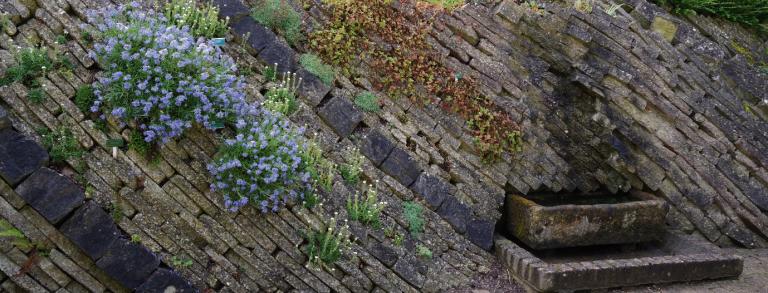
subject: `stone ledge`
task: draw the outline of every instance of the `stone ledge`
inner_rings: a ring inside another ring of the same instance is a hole
[[[648,246],[636,251],[613,253],[598,252],[593,256],[583,254],[576,256],[556,251],[540,258],[524,248],[500,235],[496,235],[496,253],[501,262],[511,271],[515,279],[529,286],[534,290],[543,292],[599,289],[661,283],[693,281],[737,277],[743,272],[743,259],[738,256],[723,254],[716,246],[708,247],[698,244],[687,236],[670,234],[664,242]]]

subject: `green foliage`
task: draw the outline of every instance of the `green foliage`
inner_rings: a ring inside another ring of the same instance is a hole
[[[67,36],[62,34],[60,34],[56,36],[56,40],[55,42],[59,44],[66,44],[68,40]]]
[[[76,94],[74,98],[74,102],[80,111],[84,113],[91,113],[90,108],[93,103],[96,99],[96,97],[93,91],[93,87],[90,85],[83,85],[78,88]]]
[[[277,32],[284,37],[289,44],[294,45],[302,39],[301,30],[301,15],[292,8],[288,1],[284,0],[260,0],[258,4],[252,10],[251,15],[256,21],[269,28]]]
[[[335,78],[335,72],[332,66],[325,64],[317,55],[311,54],[303,54],[300,58],[300,64],[308,71],[312,73],[317,76],[323,83],[329,86],[332,84]]]
[[[267,82],[272,82],[277,80],[278,78],[278,74],[277,70],[278,64],[276,63],[272,66],[264,66],[264,69],[262,73],[264,76]]]
[[[309,262],[316,265],[330,265],[337,261],[341,256],[341,251],[349,245],[349,231],[347,225],[337,228],[336,219],[332,218],[327,225],[327,229],[323,231],[313,231],[308,235],[306,235],[307,244],[305,247],[305,251],[309,257]]]
[[[141,243],[141,236],[137,234],[132,234],[131,237],[131,242],[137,244]]]
[[[762,0],[740,0],[736,1],[732,0],[656,0],[656,3],[670,5],[676,13],[687,14],[696,12],[710,15],[714,15],[764,31],[768,31],[768,1]]]
[[[427,247],[421,244],[418,244],[416,247],[416,252],[417,256],[427,259],[431,259],[433,255],[432,251]]]
[[[113,220],[115,223],[119,223],[122,219],[124,215],[124,213],[121,204],[120,206],[117,202],[113,202],[110,206],[110,215]]]
[[[34,249],[34,253],[44,257],[48,256],[50,252],[50,248],[44,243],[29,240],[24,234],[10,223],[4,219],[0,219],[0,241],[10,241],[10,243],[19,249],[25,251],[32,249]],[[33,259],[31,256],[28,260],[29,264],[33,264]],[[23,269],[19,272],[23,272],[24,268]]]
[[[269,89],[265,96],[264,107],[270,110],[270,111],[280,113],[286,116],[293,114],[298,108],[298,103],[296,99],[296,93],[300,84],[301,80],[297,78],[295,73],[293,74],[287,73],[283,75],[283,79],[280,84]]]
[[[169,19],[171,23],[179,27],[188,26],[193,36],[198,37],[213,38],[224,37],[228,30],[228,25],[229,19],[221,20],[218,18],[219,8],[211,3],[206,3],[198,7],[195,0],[171,0],[165,4],[164,11],[164,15]]]
[[[175,268],[185,268],[189,267],[193,265],[193,260],[191,259],[177,256],[173,256],[171,259],[171,266]]]
[[[361,194],[357,190],[353,196],[348,197],[346,206],[348,214],[349,220],[357,221],[363,224],[378,227],[380,226],[380,214],[386,204],[386,203],[378,201],[378,193],[375,187],[369,185],[363,196],[359,195]]]
[[[81,33],[81,37],[84,42],[84,44],[89,45],[91,45],[92,44],[94,40],[93,36],[91,32],[86,30],[83,30]]]
[[[304,198],[303,205],[305,208],[310,209],[314,208],[320,201],[319,196],[314,192],[310,192],[306,194]]]
[[[41,129],[38,131],[42,138],[42,145],[48,150],[50,158],[53,163],[61,163],[73,158],[80,158],[84,153],[84,152],[79,143],[69,128],[60,127],[54,130],[45,129]]]
[[[46,96],[45,92],[44,91],[41,87],[37,86],[29,89],[27,97],[29,101],[35,104],[39,104],[43,102]]]
[[[339,68],[342,73],[351,79],[360,73],[370,79],[373,89],[392,98],[407,98],[417,104],[436,104],[441,108],[455,113],[466,120],[476,120],[470,129],[480,145],[479,149],[484,158],[499,159],[502,153],[515,151],[506,140],[520,128],[508,113],[495,104],[491,98],[480,94],[478,82],[442,65],[440,53],[427,41],[434,19],[440,19],[442,11],[433,9],[416,9],[411,14],[395,9],[389,0],[371,0],[362,5],[357,1],[333,0],[333,5],[329,7],[329,19],[322,28],[315,29],[309,36],[309,48],[327,62]],[[367,59],[366,72],[358,72],[355,63],[362,59]],[[431,1],[435,3],[458,5],[464,1]],[[543,13],[537,3],[532,1],[531,9]],[[486,110],[481,117],[476,114],[482,109]],[[493,125],[493,127],[474,127],[480,125]]]
[[[42,76],[48,71],[53,70],[56,63],[54,60],[49,57],[47,48],[42,47],[40,48],[30,47],[15,52],[14,57],[17,61],[16,65],[11,67],[6,70],[6,74],[0,81],[0,86],[8,85],[16,82],[20,82],[29,87],[35,82],[38,77]]]
[[[9,13],[5,12],[0,12],[0,33],[3,33],[5,29],[11,25],[13,24],[9,18]]]
[[[404,239],[404,235],[400,233],[395,229],[391,227],[387,227],[386,229],[385,227],[384,233],[386,237],[392,239],[394,244],[397,246],[401,246],[403,243]]]
[[[142,156],[146,157],[151,154],[152,154],[153,148],[152,144],[146,142],[144,138],[141,133],[137,130],[133,130],[129,136],[128,145],[128,149],[132,149]]]
[[[352,184],[357,184],[360,180],[360,176],[362,172],[362,165],[364,161],[364,156],[360,153],[358,149],[354,148],[351,152],[348,163],[342,164],[339,169],[342,177],[347,183]]]
[[[311,139],[304,143],[304,150],[301,154],[302,159],[302,163],[305,167],[304,169],[309,173],[316,185],[327,191],[331,190],[336,169],[336,165],[332,161],[325,159],[322,155],[322,150],[319,145],[315,140]]]
[[[465,0],[422,0],[424,1],[443,8],[450,10],[457,8],[462,5],[465,4]]]
[[[356,105],[365,111],[370,112],[379,112],[381,109],[379,99],[376,95],[370,92],[366,91],[361,93],[356,96],[354,101]]]
[[[409,226],[410,233],[413,235],[418,235],[424,231],[424,227],[425,221],[423,217],[423,208],[419,203],[409,201],[403,204],[403,215],[407,222]]]

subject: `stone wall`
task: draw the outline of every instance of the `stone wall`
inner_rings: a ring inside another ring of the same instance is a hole
[[[500,217],[499,208],[506,192],[607,190],[614,193],[634,189],[650,191],[668,200],[672,207],[668,221],[674,228],[699,232],[717,244],[764,248],[768,243],[768,177],[765,151],[768,132],[768,74],[765,70],[767,39],[726,21],[699,16],[680,18],[646,1],[623,1],[624,6],[614,15],[608,15],[598,3],[588,15],[562,2],[540,1],[545,8],[537,12],[514,1],[489,1],[485,4],[469,4],[435,21],[429,39],[447,67],[479,81],[483,93],[510,114],[523,127],[525,146],[522,152],[506,156],[501,163],[485,165],[473,150],[471,133],[464,122],[432,106],[415,106],[402,99],[386,103],[384,112],[363,121],[367,129],[387,129],[383,135],[407,147],[425,171],[448,183],[446,193],[471,209],[470,214],[493,222]],[[366,79],[343,81],[333,94],[350,96],[372,87]],[[397,1],[393,4],[404,14],[414,14],[411,2]],[[323,24],[323,10],[317,7],[310,10],[313,21]],[[413,120],[402,122],[403,113]]]
[[[766,77],[756,68],[766,55],[744,56],[736,46],[763,52],[767,42],[735,26],[704,17],[680,19],[643,0],[630,1],[614,18],[598,8],[587,15],[557,3],[549,3],[543,16],[511,1],[469,5],[436,21],[430,39],[448,67],[480,81],[483,91],[523,126],[525,145],[521,153],[507,155],[502,162],[486,166],[474,151],[473,140],[464,121],[433,106],[416,106],[405,100],[383,100],[383,112],[365,113],[352,104],[352,96],[371,87],[369,81],[340,78],[329,88],[296,64],[298,51],[246,16],[248,7],[238,0],[214,0],[231,19],[232,32],[225,50],[237,60],[240,67],[259,71],[264,64],[280,63],[280,70],[296,71],[303,79],[301,109],[290,119],[315,133],[329,159],[341,164],[348,155],[348,147],[357,146],[367,158],[363,177],[376,185],[381,199],[389,203],[382,214],[382,224],[408,236],[407,224],[402,215],[402,202],[414,200],[425,206],[426,230],[419,238],[407,236],[403,246],[396,245],[379,230],[351,224],[357,240],[340,262],[329,268],[307,266],[300,232],[319,228],[328,217],[346,218],[343,206],[356,187],[344,184],[339,176],[321,207],[310,210],[296,206],[275,214],[262,215],[250,207],[233,214],[224,209],[221,197],[209,191],[205,165],[216,150],[216,134],[194,128],[178,141],[163,146],[159,162],[151,163],[135,152],[121,148],[113,158],[107,139],[128,137],[128,131],[111,124],[105,133],[94,128],[94,122],[71,102],[77,87],[92,82],[99,66],[86,55],[87,47],[80,33],[85,10],[105,5],[98,0],[8,1],[0,4],[15,23],[0,35],[0,74],[14,62],[9,49],[15,45],[26,47],[39,42],[57,48],[77,62],[72,74],[49,72],[43,81],[47,98],[41,105],[30,102],[23,84],[0,88],[0,96],[16,129],[39,141],[35,128],[70,127],[88,153],[83,158],[88,168],[83,174],[93,191],[88,197],[106,210],[118,206],[124,215],[116,225],[127,235],[140,235],[143,244],[167,263],[175,256],[189,258],[193,264],[176,269],[196,287],[238,292],[287,290],[342,291],[433,291],[463,287],[494,268],[494,257],[485,250],[492,246],[493,227],[507,192],[646,189],[664,197],[674,206],[668,222],[679,228],[697,231],[721,245],[766,246],[766,181],[766,116]],[[78,280],[60,286],[77,287],[84,282],[118,291],[125,289],[94,266],[82,251],[53,234],[38,236],[53,239],[61,253],[49,256],[66,278]],[[1,215],[16,225],[30,225],[50,231],[52,224],[28,214],[29,207],[20,202]],[[249,96],[257,100],[268,86],[261,75],[248,75]],[[417,257],[413,250],[418,242],[430,248],[434,256],[429,260]],[[673,24],[677,31],[666,38],[652,30],[660,24]],[[54,44],[57,35],[66,33],[73,37],[65,45]],[[323,11],[312,8],[306,17],[321,20]],[[8,188],[1,189],[4,200],[14,202]],[[19,281],[10,278],[2,286],[19,286]],[[30,279],[42,285],[44,276]],[[409,5],[398,5],[406,13]]]
[[[27,100],[28,89],[19,83],[0,89],[0,97],[15,128],[35,140],[41,140],[35,129],[69,127],[87,152],[82,158],[87,168],[83,173],[87,185],[89,199],[104,209],[117,210],[123,215],[116,224],[125,235],[138,235],[143,245],[159,256],[164,265],[172,266],[174,257],[191,260],[191,264],[174,268],[198,288],[240,292],[301,290],[351,292],[373,291],[402,292],[433,291],[468,286],[480,275],[498,267],[488,250],[492,244],[493,223],[470,215],[470,209],[452,197],[443,201],[445,187],[421,173],[423,169],[408,148],[382,136],[351,135],[366,130],[360,123],[377,119],[356,109],[339,88],[323,87],[316,77],[300,69],[298,73],[304,77],[303,100],[299,112],[293,118],[297,124],[309,124],[331,160],[341,164],[354,136],[362,139],[355,141],[372,160],[364,163],[364,178],[370,182],[378,180],[379,198],[389,203],[382,216],[382,224],[407,237],[402,245],[397,245],[380,230],[351,223],[356,240],[340,261],[326,269],[307,265],[307,257],[302,250],[303,232],[319,228],[331,217],[346,218],[344,204],[357,187],[345,184],[337,174],[333,191],[322,195],[324,202],[320,207],[310,210],[298,206],[273,214],[261,214],[251,206],[234,213],[226,211],[219,195],[209,191],[209,178],[205,165],[217,149],[217,134],[194,128],[177,142],[170,142],[162,148],[157,162],[149,162],[135,151],[119,148],[115,157],[106,141],[116,138],[128,139],[129,131],[109,122],[107,131],[96,130],[89,114],[80,112],[73,104],[74,91],[81,85],[91,83],[98,72],[98,65],[86,55],[88,45],[82,38],[80,25],[87,10],[104,6],[101,2],[75,0],[30,2],[14,0],[2,8],[11,12],[14,25],[0,37],[1,73],[14,62],[9,49],[13,46],[28,47],[38,43],[58,50],[77,61],[73,75],[50,71],[43,80],[46,98],[41,105]],[[278,62],[284,70],[296,69],[296,53],[271,32],[242,15],[248,8],[237,6],[240,17],[232,21],[233,34],[249,31],[251,37],[241,44],[230,40],[224,50],[236,59],[240,67],[259,71],[263,65]],[[425,209],[425,230],[418,238],[410,236],[402,212],[402,202],[419,198],[409,187],[435,197],[428,203],[437,210]],[[85,258],[82,265],[92,275],[98,276],[96,284],[109,284],[111,292],[126,290]],[[248,95],[261,100],[261,92],[269,86],[259,74],[248,75]],[[58,247],[66,247],[70,257],[82,257],[83,253],[68,241],[56,241]],[[434,253],[431,259],[416,257],[416,244],[427,246]],[[67,34],[73,39],[62,45],[55,44],[56,35]],[[62,268],[65,275],[80,278],[80,271]],[[4,281],[9,286],[21,286],[15,277]],[[21,203],[10,212],[29,208]],[[13,223],[25,224],[29,220],[19,219]],[[44,221],[40,227],[56,227]],[[32,278],[32,282],[43,283],[42,279]],[[4,191],[4,199],[13,196]],[[77,166],[74,159],[68,165]]]

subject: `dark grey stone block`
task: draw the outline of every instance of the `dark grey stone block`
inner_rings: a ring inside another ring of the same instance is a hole
[[[240,17],[246,16],[250,14],[250,10],[239,0],[214,0],[211,2],[219,7],[219,17],[223,19],[228,17],[232,20],[238,19]]]
[[[493,244],[494,231],[495,226],[492,222],[484,220],[477,219],[473,219],[467,223],[467,233],[466,235],[469,240],[476,245],[488,251],[492,250]]]
[[[275,40],[269,44],[258,54],[258,58],[267,64],[278,64],[278,73],[287,72],[294,72],[296,68],[295,53],[290,47],[282,42]]]
[[[49,158],[47,153],[40,145],[17,132],[10,129],[2,129],[0,132],[0,177],[12,186],[16,185],[25,177],[47,164]]]
[[[9,113],[7,111],[4,107],[0,106],[0,130],[13,127],[9,117]]]
[[[417,271],[415,266],[405,258],[401,258],[394,266],[393,269],[396,273],[406,281],[417,288],[420,288],[424,285],[425,277]]]
[[[421,172],[421,168],[413,159],[409,154],[400,148],[394,148],[387,159],[383,163],[381,166],[381,170],[394,178],[404,185],[409,186],[414,182]]]
[[[176,292],[180,293],[195,292],[200,292],[195,288],[186,280],[177,273],[168,269],[158,268],[149,278],[146,282],[136,289],[136,292]]]
[[[109,215],[100,207],[91,200],[73,214],[74,215],[63,224],[60,231],[79,247],[94,260],[98,260],[106,251],[113,241],[119,237],[120,233]]]
[[[296,71],[298,77],[302,79],[302,81],[299,87],[298,92],[300,96],[309,101],[312,106],[316,106],[320,104],[323,99],[330,91],[331,87],[322,82],[318,77],[304,69],[301,68]]]
[[[330,125],[339,136],[345,137],[352,133],[352,132],[362,120],[363,116],[361,112],[354,107],[346,98],[340,97],[333,97],[329,102],[319,109],[318,115],[329,125]]]
[[[76,208],[82,205],[85,197],[80,187],[68,178],[48,168],[40,168],[17,187],[15,191],[31,206],[50,222],[56,224]]]
[[[388,267],[392,267],[397,261],[399,257],[398,257],[397,253],[394,249],[383,244],[375,241],[374,241],[369,245],[368,250],[373,256],[384,264]]]
[[[451,224],[457,232],[461,233],[465,233],[468,220],[470,215],[470,211],[468,207],[460,202],[454,197],[447,197],[443,203],[437,211],[440,216]]]
[[[379,132],[374,130],[369,133],[363,138],[361,140],[359,145],[361,153],[373,161],[374,165],[379,166],[389,155],[395,146],[392,142]]]
[[[160,263],[159,258],[146,248],[139,244],[131,243],[125,239],[119,238],[113,242],[106,252],[96,263],[96,265],[121,284],[130,289],[135,289],[146,282],[149,277],[158,267]]]
[[[440,178],[426,173],[421,173],[411,188],[415,192],[420,195],[431,209],[437,209],[442,203],[446,197],[452,195],[452,186]]]
[[[245,17],[231,24],[232,33],[239,37],[248,36],[247,42],[257,53],[265,49],[269,45],[276,42],[276,36],[272,31],[261,25],[250,17]]]

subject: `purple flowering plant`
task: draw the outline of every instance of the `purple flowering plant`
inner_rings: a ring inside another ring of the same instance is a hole
[[[304,199],[307,192],[312,192],[311,177],[302,158],[304,150],[301,142],[303,138],[301,129],[294,129],[282,115],[275,114],[263,109],[258,115],[239,119],[235,125],[235,136],[224,141],[212,164],[207,167],[214,178],[211,189],[221,193],[225,199],[225,206],[231,211],[236,211],[250,202],[265,212],[271,211],[275,212],[291,201]]]
[[[179,136],[195,123],[209,129],[215,129],[223,126],[225,122],[234,122],[239,115],[251,110],[252,106],[245,102],[242,80],[235,74],[236,66],[233,60],[207,39],[193,37],[188,27],[178,27],[171,24],[163,14],[143,9],[136,2],[89,12],[88,21],[96,27],[94,48],[88,53],[103,67],[103,74],[95,85],[96,100],[89,110],[102,114],[102,119],[111,114],[121,122],[137,127],[147,143],[162,143]]]

